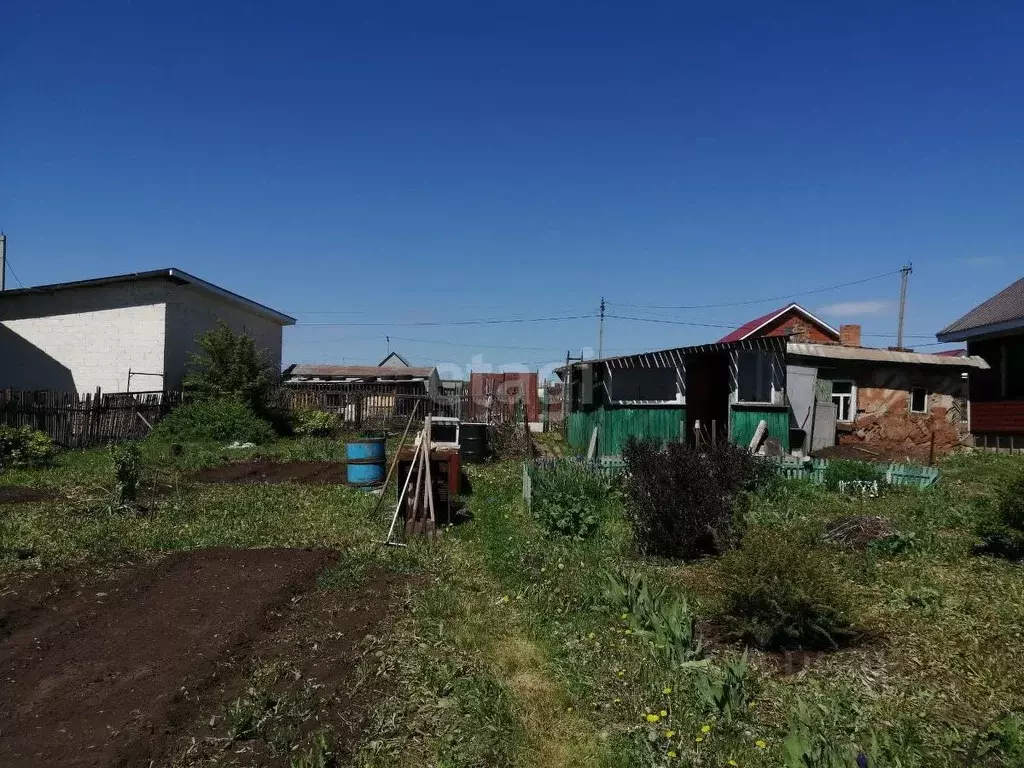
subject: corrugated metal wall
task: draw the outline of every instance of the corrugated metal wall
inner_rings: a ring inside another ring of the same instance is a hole
[[[748,446],[760,421],[765,420],[768,425],[768,435],[778,440],[786,452],[790,451],[789,444],[789,429],[790,423],[789,408],[761,409],[754,407],[737,407],[733,406],[731,414],[731,440],[738,445]]]
[[[593,427],[599,425],[598,442],[598,455],[605,456],[620,455],[624,444],[629,436],[640,438],[651,438],[664,441],[679,441],[681,426],[685,421],[685,407],[637,407],[600,408],[587,412],[576,412],[569,415],[568,441],[578,451],[587,451]]]

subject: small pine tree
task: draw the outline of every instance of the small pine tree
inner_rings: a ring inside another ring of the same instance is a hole
[[[217,327],[200,335],[196,340],[203,354],[190,354],[189,371],[183,382],[186,391],[191,398],[198,400],[212,399],[232,396],[240,399],[259,415],[265,417],[272,413],[279,376],[265,351],[258,349],[252,338],[244,334],[237,334],[221,321]]]

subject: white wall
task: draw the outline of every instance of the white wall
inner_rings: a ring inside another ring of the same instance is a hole
[[[166,318],[164,292],[159,285],[122,283],[66,291],[0,298],[0,388],[74,390],[84,393],[93,391],[98,387],[110,392],[126,390],[129,370],[162,373],[164,364],[163,350]],[[133,389],[160,388],[159,378],[133,379]]]
[[[217,297],[190,285],[175,286],[167,307],[167,336],[165,377],[169,389],[179,389],[188,363],[190,353],[201,353],[195,338],[218,325],[221,320],[237,333],[243,333],[253,338],[257,348],[265,350],[276,371],[280,371],[282,354],[282,326],[274,321],[249,311],[234,303]]]

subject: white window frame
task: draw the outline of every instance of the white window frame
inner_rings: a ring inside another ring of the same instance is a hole
[[[836,407],[836,419],[837,423],[849,424],[855,422],[857,411],[857,387],[855,381],[848,379],[832,379],[833,390],[832,399],[833,403]],[[849,402],[848,412],[849,418],[845,419],[841,418],[841,410],[838,403],[836,402],[836,398],[847,398]],[[849,383],[851,388],[850,394],[843,393],[835,394],[834,389],[835,383]]]
[[[930,409],[929,406],[929,392],[927,388],[922,386],[914,386],[909,389],[908,405],[910,413],[917,414],[928,414]],[[913,408],[914,392],[916,390],[922,390],[924,393],[924,406],[923,410],[917,410]]]
[[[784,391],[785,367],[782,363],[780,356],[776,353],[765,350],[751,350],[733,351],[730,356],[730,368],[731,384],[730,403],[738,405],[780,405],[783,401]],[[741,400],[739,396],[739,384],[740,376],[739,369],[741,353],[750,352],[758,354],[759,367],[762,365],[767,366],[769,379],[769,400],[763,401]]]

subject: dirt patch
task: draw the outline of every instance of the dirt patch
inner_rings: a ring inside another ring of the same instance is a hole
[[[217,549],[173,555],[155,565],[143,566],[87,588],[29,586],[21,596],[7,597],[7,635],[0,649],[0,672],[6,705],[0,709],[0,765],[77,766],[146,765],[163,754],[184,723],[190,722],[196,711],[195,698],[217,686],[224,660],[245,655],[254,640],[281,622],[281,606],[288,604],[296,593],[313,586],[317,574],[336,557],[325,551],[271,549],[242,551]]]
[[[815,458],[826,459],[837,459],[884,463],[889,462],[927,464],[929,456],[929,451],[927,447],[897,447],[873,444],[863,446],[851,444],[841,444],[823,448],[813,452],[811,456]],[[936,456],[941,455],[936,451]]]
[[[258,459],[232,463],[195,472],[189,478],[198,482],[232,484],[286,483],[321,484],[346,484],[346,465],[342,462],[316,461],[301,461],[279,462]]]
[[[33,488],[25,486],[0,486],[0,504],[8,504],[47,501],[58,498],[58,494],[50,489]]]

